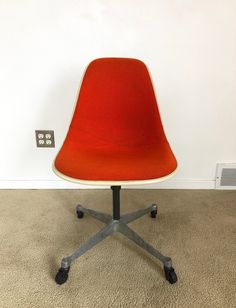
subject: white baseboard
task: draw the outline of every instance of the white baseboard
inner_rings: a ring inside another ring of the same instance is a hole
[[[86,185],[76,184],[69,182],[61,180],[0,180],[0,189],[105,189],[110,187],[102,186]],[[158,183],[141,185],[129,186],[123,188],[150,189],[209,189],[215,189],[215,180],[191,179],[174,179]]]

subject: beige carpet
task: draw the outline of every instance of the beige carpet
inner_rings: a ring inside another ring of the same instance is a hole
[[[87,216],[78,221],[74,210],[77,203],[106,212],[111,212],[111,190],[1,190],[0,195],[0,242],[1,246],[0,273],[0,307],[44,308],[57,307],[130,307],[236,307],[236,191],[161,190],[123,190],[121,198],[123,213],[143,208],[154,202],[159,204],[159,219],[151,219],[148,215],[130,224],[139,234],[166,255],[171,256],[179,279],[176,284],[171,285],[164,279],[162,265],[156,260],[120,234],[113,235],[85,254],[72,265],[67,283],[61,286],[55,285],[54,278],[62,257],[72,252],[82,243],[98,230],[104,224]]]

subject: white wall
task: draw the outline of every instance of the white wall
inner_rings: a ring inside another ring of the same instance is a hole
[[[0,0],[0,6],[0,136],[1,140],[0,163],[0,187],[72,187],[69,183],[59,180],[51,170],[51,164],[62,142],[69,124],[82,74],[87,64],[94,58],[110,56],[140,58],[148,65],[152,75],[166,132],[179,163],[178,175],[172,180],[159,187],[200,188],[214,188],[216,162],[236,162],[236,0],[177,0],[121,0],[117,1],[101,0],[39,0]],[[36,149],[34,129],[55,129],[56,149]]]

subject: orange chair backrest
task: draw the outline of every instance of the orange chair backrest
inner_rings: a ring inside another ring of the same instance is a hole
[[[92,61],[88,66],[83,79],[77,103],[67,138],[72,139],[82,145],[90,147],[108,147],[117,148],[129,146],[141,146],[146,143],[155,142],[161,142],[161,139],[165,138],[152,84],[148,71],[144,63],[137,59],[125,58],[103,58]]]

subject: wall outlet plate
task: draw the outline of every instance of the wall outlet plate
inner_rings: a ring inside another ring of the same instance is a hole
[[[36,139],[36,143],[37,147],[55,147],[54,131],[52,130],[35,130]]]

